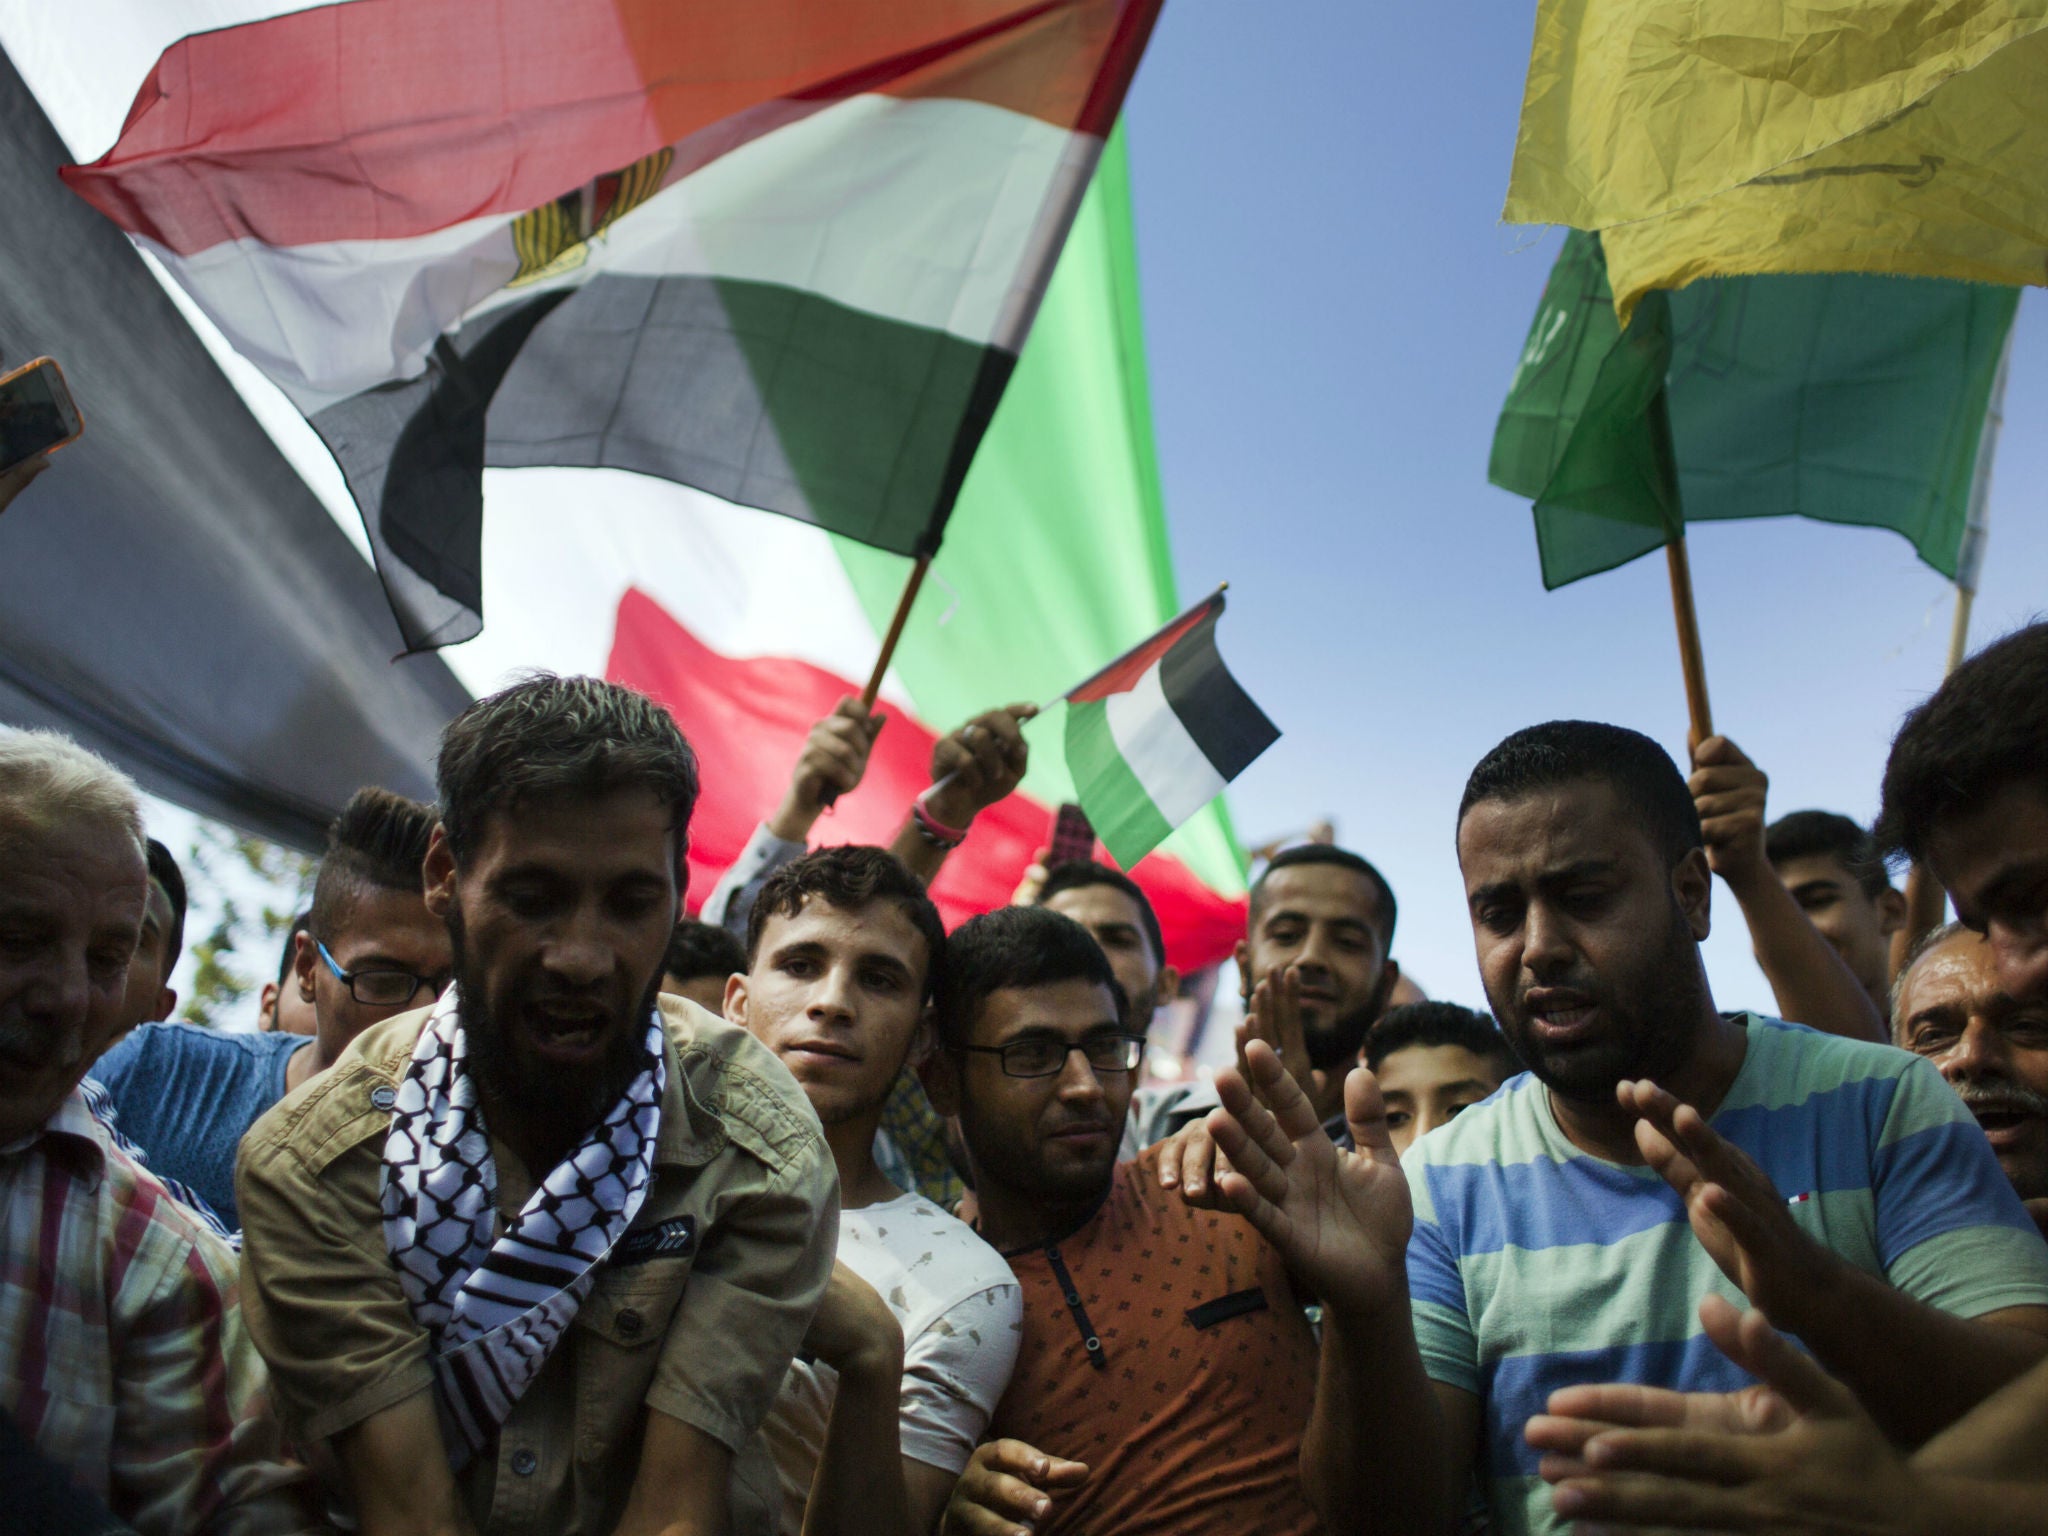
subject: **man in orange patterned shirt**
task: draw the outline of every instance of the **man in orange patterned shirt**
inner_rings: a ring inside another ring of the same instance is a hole
[[[1086,929],[1047,908],[1013,907],[976,918],[951,935],[936,1012],[942,1046],[927,1065],[926,1084],[941,1114],[957,1114],[975,1178],[980,1233],[1005,1255],[1024,1290],[1024,1338],[1010,1385],[947,1510],[948,1533],[1007,1533],[1026,1520],[1037,1536],[1086,1531],[1188,1536],[1308,1536],[1319,1528],[1299,1483],[1300,1446],[1316,1390],[1316,1348],[1281,1261],[1246,1221],[1233,1214],[1194,1210],[1158,1184],[1155,1149],[1120,1167],[1115,1160],[1143,1043],[1106,958]]]

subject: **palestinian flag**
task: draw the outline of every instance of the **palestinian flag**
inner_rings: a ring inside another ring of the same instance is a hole
[[[612,467],[662,477],[905,555],[933,551],[1003,391],[1162,0],[492,0],[346,0],[175,40],[143,81],[112,150],[65,173],[74,190],[135,237],[304,414],[342,467],[409,646],[438,647],[476,634],[482,609],[484,466]],[[562,505],[552,538],[584,527],[587,497]]]
[[[78,0],[25,7],[0,4],[0,147],[25,210],[0,246],[0,304],[21,352],[58,355],[93,428],[8,516],[11,558],[0,561],[0,723],[53,724],[83,735],[172,799],[311,850],[350,791],[367,781],[430,796],[436,734],[464,702],[529,667],[612,676],[662,697],[699,750],[704,786],[691,829],[689,897],[694,907],[779,797],[809,724],[865,678],[906,577],[907,558],[672,482],[608,469],[486,468],[482,558],[492,620],[476,640],[392,663],[401,642],[375,581],[361,518],[325,445],[276,385],[234,349],[179,286],[58,182],[58,165],[97,158],[119,136],[137,88],[176,41],[222,20],[305,9],[298,0]],[[814,829],[820,844],[889,838],[926,780],[933,737],[997,702],[1051,698],[1181,610],[1153,446],[1126,155],[1112,132],[882,690],[885,728],[865,782]],[[1244,867],[1225,802],[1214,802],[1132,870],[1158,911],[1173,964],[1192,971],[1226,957],[1245,929]],[[1005,902],[1074,786],[1048,719],[1021,791],[981,817],[933,889],[949,924]],[[117,597],[96,607],[69,600],[84,584]]]
[[[1221,589],[1066,695],[1066,754],[1081,802],[1102,841],[1120,864],[1131,868],[1175,829],[1218,797],[1229,782],[1278,739],[1280,733],[1229,673],[1216,646],[1215,627],[1226,606]]]

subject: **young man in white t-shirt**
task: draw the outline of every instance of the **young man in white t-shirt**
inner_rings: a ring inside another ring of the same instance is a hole
[[[967,1227],[933,1203],[890,1184],[872,1157],[876,1129],[891,1086],[925,1039],[925,1012],[946,947],[943,926],[921,883],[887,852],[872,847],[835,847],[812,853],[774,873],[750,913],[746,973],[730,978],[724,1004],[727,1019],[750,1030],[791,1070],[817,1112],[838,1168],[842,1205],[836,1267],[828,1291],[764,1428],[785,1489],[782,1536],[853,1532],[909,1536],[931,1532],[1009,1380],[1020,1338],[1022,1296],[1007,1263]]]

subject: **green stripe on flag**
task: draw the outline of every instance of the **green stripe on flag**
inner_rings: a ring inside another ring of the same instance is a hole
[[[943,731],[1004,702],[1054,699],[1169,621],[1184,607],[1177,599],[1153,443],[1122,127],[1112,133],[1018,365],[967,478],[943,544],[895,655],[894,672],[927,723]],[[1227,896],[1244,891],[1243,857],[1220,797],[1177,830],[1164,846],[1210,887]],[[908,561],[837,537],[834,546],[878,635],[886,628],[904,585]],[[1063,757],[1043,728],[1033,728],[1034,750],[1023,788],[1050,804],[1076,798]]]
[[[1167,837],[1173,828],[1146,792],[1118,748],[1109,725],[1106,700],[1066,705],[1066,761],[1074,776],[1076,795],[1101,841],[1122,868],[1129,869]]]

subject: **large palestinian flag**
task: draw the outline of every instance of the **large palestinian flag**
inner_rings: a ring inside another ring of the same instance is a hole
[[[248,824],[271,785],[299,785],[306,816],[260,824],[302,843],[364,777],[422,787],[432,735],[415,731],[406,768],[372,766],[362,747],[411,694],[386,696],[418,668],[485,692],[522,666],[600,672],[654,691],[674,708],[705,759],[705,793],[692,828],[692,898],[698,900],[778,796],[807,726],[864,677],[910,565],[905,558],[663,480],[603,468],[486,469],[482,550],[490,622],[474,641],[392,665],[398,635],[341,625],[325,590],[376,594],[359,518],[325,445],[271,383],[233,350],[176,285],[160,286],[111,227],[57,187],[57,163],[97,157],[116,137],[139,84],[181,35],[289,8],[278,0],[70,0],[57,12],[34,0],[0,0],[0,39],[34,96],[0,69],[1,128],[27,179],[55,194],[50,213],[0,233],[0,273],[61,274],[95,227],[114,244],[74,306],[52,287],[49,314],[91,316],[116,336],[142,315],[181,325],[196,361],[168,383],[126,351],[78,370],[82,332],[48,324],[19,331],[22,345],[63,357],[89,432],[7,515],[50,534],[47,555],[21,574],[0,559],[0,584],[24,599],[11,611],[47,628],[32,684],[61,721],[76,722],[74,674],[90,673],[96,709],[121,728],[100,739],[169,795]],[[866,782],[817,827],[821,841],[887,837],[924,781],[932,734],[1000,701],[1052,698],[1156,630],[1178,611],[1152,445],[1124,154],[1111,136],[1009,387],[976,457],[882,696],[891,716]],[[1137,866],[1183,967],[1219,960],[1243,930],[1242,866],[1220,801]],[[949,922],[1005,900],[1071,789],[1055,717],[1030,729],[1035,753],[1024,791],[980,820],[935,890]],[[127,540],[69,541],[77,467],[118,447],[158,469],[148,514]],[[133,542],[136,592],[114,628],[76,600],[87,579],[125,581]],[[321,517],[326,525],[289,533],[311,552],[278,564],[290,516]],[[190,771],[156,772],[157,755],[193,740]],[[0,687],[0,720],[25,718]],[[305,629],[325,646],[282,643]],[[237,665],[192,649],[211,641]]]
[[[1162,0],[492,0],[347,0],[179,39],[147,75],[113,149],[65,175],[80,194],[139,240],[309,418],[346,473],[410,644],[433,647],[474,635],[487,590],[479,569],[482,466],[564,465],[638,470],[792,516],[900,554],[931,551],[1004,387]]]

